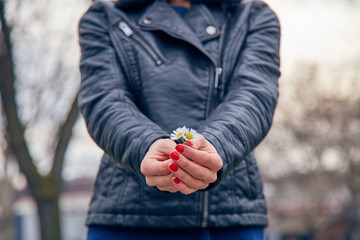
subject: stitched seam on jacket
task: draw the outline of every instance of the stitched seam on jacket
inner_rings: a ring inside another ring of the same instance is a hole
[[[129,175],[126,174],[125,177],[124,184],[124,188],[123,186],[122,192],[118,198],[117,201],[118,202],[120,207],[120,211],[124,211],[124,199],[127,187],[128,187]]]
[[[242,141],[243,140],[244,150],[245,150],[244,153],[245,157],[248,153],[249,149],[249,145],[247,140],[247,136],[246,136],[245,132],[242,127],[239,127],[240,132],[241,136]]]

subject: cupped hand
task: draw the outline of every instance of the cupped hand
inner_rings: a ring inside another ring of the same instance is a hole
[[[171,152],[170,155],[172,162],[168,164],[168,169],[172,172],[174,176],[172,179],[174,188],[184,194],[189,194],[208,187],[209,185],[217,180],[217,172],[223,167],[223,161],[213,145],[202,136],[203,135],[198,134],[198,139],[194,141],[189,141],[185,144],[178,145],[175,147],[176,151]]]
[[[170,139],[159,139],[153,143],[150,147],[141,164],[141,171],[143,175],[144,175],[146,179],[146,183],[150,186],[156,186],[159,190],[163,191],[176,192],[178,191],[172,183],[173,173],[169,170],[168,166],[172,161],[168,155],[173,151],[176,146],[176,143]]]

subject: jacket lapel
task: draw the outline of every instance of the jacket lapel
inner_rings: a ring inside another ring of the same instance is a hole
[[[214,19],[211,13],[207,7],[203,4],[196,4],[188,10],[187,14],[184,17],[184,19],[201,42],[209,41],[210,40],[219,37],[220,33],[219,27],[217,22]]]
[[[144,30],[154,31],[158,30],[162,31],[175,38],[183,40],[189,43],[197,48],[207,56],[215,63],[216,62],[203,47],[202,41],[206,41],[219,36],[218,26],[216,26],[215,22],[211,16],[211,14],[203,4],[197,4],[191,7],[186,14],[184,19],[175,12],[169,4],[160,1],[156,1],[149,7],[138,21],[138,25]],[[210,26],[215,26],[215,32],[210,32],[213,34],[208,34],[205,29]]]
[[[138,6],[149,4],[157,0],[118,0],[117,2],[116,0],[116,5],[121,8],[129,8],[140,7]],[[215,4],[219,4],[223,3],[228,4],[236,4],[242,1],[243,0],[191,0],[192,5],[193,4],[196,3]],[[99,0],[93,0],[94,2]]]

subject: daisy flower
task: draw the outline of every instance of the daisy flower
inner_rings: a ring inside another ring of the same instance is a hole
[[[185,141],[192,140],[196,139],[197,138],[197,134],[196,130],[187,128],[186,127],[183,135],[183,136],[185,140]]]
[[[184,137],[184,133],[186,128],[184,125],[184,127],[180,127],[173,131],[173,133],[171,133],[170,138],[175,141],[176,140],[177,140]]]

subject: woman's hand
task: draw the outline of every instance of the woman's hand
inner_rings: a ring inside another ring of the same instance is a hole
[[[146,183],[150,186],[156,186],[159,190],[163,191],[176,192],[178,191],[172,183],[173,173],[169,170],[168,166],[172,161],[170,158],[169,154],[173,151],[176,146],[175,142],[169,139],[159,139],[153,143],[150,147],[141,164],[141,172],[145,175],[146,179]]]
[[[188,141],[186,145],[184,144],[178,145],[173,141],[169,139],[160,139],[154,142],[150,147],[141,164],[141,172],[145,175],[146,183],[150,186],[156,186],[159,190],[164,191],[175,192],[179,191],[185,194],[190,194],[199,190],[204,189],[217,180],[217,172],[222,168],[223,163],[221,158],[212,144],[205,139],[202,135],[198,134],[198,139],[195,141]]]
[[[176,151],[171,152],[170,156],[173,161],[170,164],[167,160],[168,168],[174,175],[172,179],[173,187],[184,194],[189,194],[197,191],[198,190],[207,188],[209,185],[217,180],[217,172],[223,167],[223,163],[221,158],[212,144],[205,139],[202,135],[198,134],[198,139],[195,141],[189,141],[185,144],[178,145],[175,147]]]

